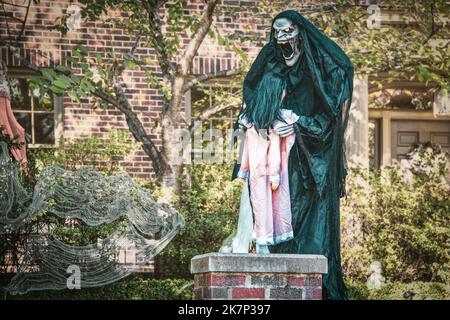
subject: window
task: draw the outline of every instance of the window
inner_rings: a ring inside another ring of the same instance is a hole
[[[14,114],[17,120],[26,131],[28,146],[32,148],[41,147],[54,147],[60,137],[62,118],[62,98],[49,92],[40,102],[38,93],[31,90],[28,81],[29,74],[25,74],[18,72],[9,72],[8,81],[11,93],[11,106]]]
[[[185,111],[190,114],[192,120],[196,119],[200,113],[207,109],[221,104],[230,105],[230,108],[221,112],[215,114],[208,118],[203,125],[203,129],[230,129],[232,128],[239,109],[241,104],[241,88],[232,86],[208,85],[200,87],[195,87],[190,90],[190,102],[188,110]]]
[[[188,122],[195,121],[201,113],[210,108],[220,105],[230,106],[227,109],[212,115],[202,122],[200,129],[203,135],[203,149],[198,149],[196,143],[192,151],[193,159],[198,160],[204,158],[204,150],[209,150],[208,146],[213,139],[212,135],[218,132],[215,130],[221,130],[223,142],[226,145],[231,142],[231,136],[228,136],[229,132],[233,127],[237,113],[240,108],[242,99],[241,88],[227,84],[223,85],[217,84],[206,84],[191,89],[186,96],[186,118]],[[205,134],[209,130],[210,135]],[[216,142],[212,143],[217,146]]]

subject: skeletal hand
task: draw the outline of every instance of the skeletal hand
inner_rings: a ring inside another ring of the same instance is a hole
[[[292,124],[290,125],[288,125],[280,127],[275,129],[275,133],[279,135],[281,137],[286,137],[294,133],[294,129]]]

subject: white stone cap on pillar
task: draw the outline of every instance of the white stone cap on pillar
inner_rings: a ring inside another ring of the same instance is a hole
[[[324,274],[328,272],[327,258],[322,255],[300,254],[262,254],[220,253],[206,253],[208,254],[198,255],[191,259],[191,273],[220,272],[250,272],[273,273],[306,273]]]

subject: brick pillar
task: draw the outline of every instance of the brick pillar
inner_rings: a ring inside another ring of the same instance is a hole
[[[204,255],[195,256],[191,261],[191,271],[194,275],[195,286],[194,291],[195,300],[212,299],[258,299],[262,300],[281,299],[310,300],[322,300],[322,274],[327,273],[327,258],[320,255],[273,254],[267,255],[209,253]]]

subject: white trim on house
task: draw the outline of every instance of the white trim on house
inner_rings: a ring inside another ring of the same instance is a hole
[[[52,97],[53,106],[54,124],[54,137],[55,141],[54,144],[43,144],[31,143],[27,145],[30,148],[56,148],[61,146],[63,142],[64,130],[64,109],[63,104],[64,96],[51,93]],[[37,75],[33,71],[23,68],[9,67],[8,77],[15,78],[26,78]],[[29,113],[33,116],[34,114],[43,113],[52,113],[50,112],[35,110],[18,110],[16,109],[12,111],[19,112]],[[34,134],[34,122],[32,118],[31,122],[32,130],[32,134]],[[32,140],[34,141],[34,137]]]

